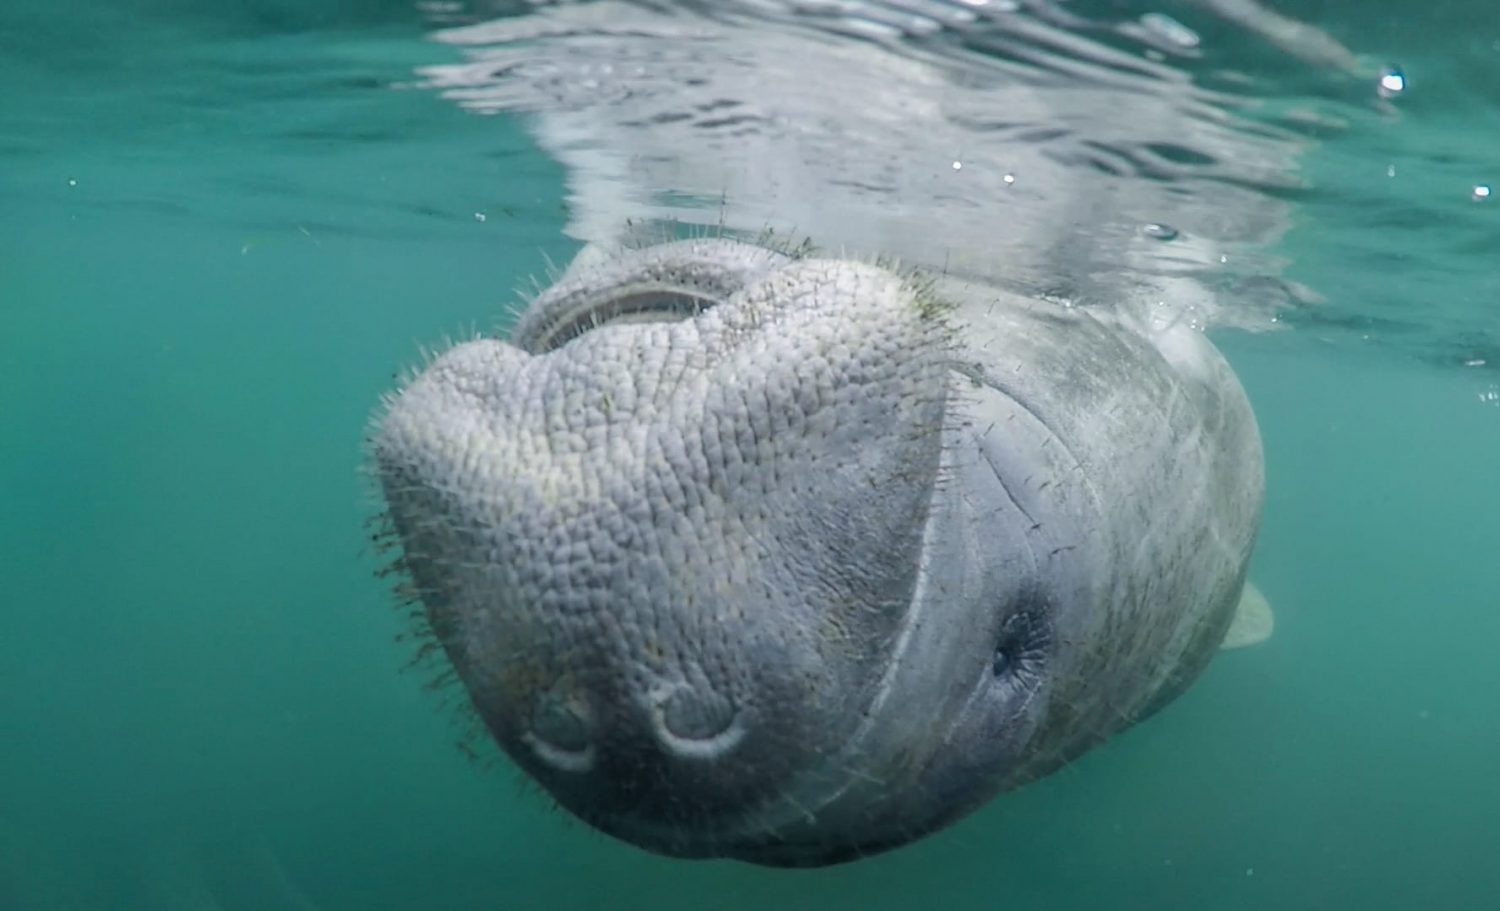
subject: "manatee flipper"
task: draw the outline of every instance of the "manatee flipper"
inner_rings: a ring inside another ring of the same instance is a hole
[[[1260,644],[1271,637],[1275,624],[1274,614],[1266,598],[1254,584],[1247,580],[1245,584],[1233,618],[1220,647],[1225,650]]]

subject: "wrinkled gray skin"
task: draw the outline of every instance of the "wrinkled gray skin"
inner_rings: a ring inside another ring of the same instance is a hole
[[[565,807],[606,832],[667,855],[732,857],[769,865],[818,865],[855,858],[908,842],[969,812],[998,792],[1044,775],[1174,698],[1203,669],[1229,625],[1256,533],[1263,485],[1260,441],[1245,395],[1223,360],[1200,334],[1182,325],[1159,329],[951,279],[908,277],[860,260],[795,256],[729,240],[695,240],[586,256],[529,307],[508,341],[482,337],[444,352],[393,399],[374,436],[379,474],[412,580],[477,712],[506,752]]]

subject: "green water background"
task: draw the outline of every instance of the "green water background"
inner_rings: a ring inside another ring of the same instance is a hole
[[[411,653],[361,525],[376,506],[358,469],[367,414],[420,345],[500,320],[513,286],[567,255],[561,174],[509,119],[469,116],[428,92],[391,90],[420,65],[446,59],[405,4],[224,5],[135,2],[59,7],[15,2],[0,12],[0,645],[0,908],[543,908],[547,909],[1500,908],[1500,482],[1500,358],[1492,358],[1499,208],[1465,198],[1472,183],[1500,178],[1493,100],[1500,87],[1500,30],[1479,4],[1306,7],[1349,45],[1401,56],[1414,92],[1401,119],[1356,108],[1349,133],[1311,148],[1301,167],[1311,186],[1283,243],[1291,275],[1329,300],[1284,333],[1216,335],[1252,395],[1265,437],[1270,487],[1254,575],[1277,609],[1279,630],[1267,646],[1223,655],[1179,704],[1046,781],[1001,799],[948,832],[874,861],[807,873],[659,859],[603,838],[555,811],[503,763],[469,761],[456,747],[454,715],[403,665]]]

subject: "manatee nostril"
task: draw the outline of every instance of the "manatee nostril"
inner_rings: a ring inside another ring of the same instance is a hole
[[[739,722],[739,713],[732,701],[711,689],[680,686],[672,691],[657,703],[655,719],[659,739],[669,751],[680,756],[705,759],[716,757],[733,748],[745,733]]]
[[[533,710],[530,729],[523,737],[540,758],[558,768],[568,771],[586,771],[592,767],[594,756],[592,741],[592,718],[588,705],[576,690],[561,683],[554,686],[539,697]]]

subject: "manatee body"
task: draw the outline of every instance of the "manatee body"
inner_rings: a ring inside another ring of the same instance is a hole
[[[567,809],[606,832],[656,852],[790,866],[833,863],[889,849],[946,825],[1000,792],[1046,774],[1171,700],[1198,675],[1224,638],[1243,588],[1263,496],[1263,465],[1256,424],[1239,383],[1210,343],[1187,326],[1148,331],[1126,319],[854,260],[820,258],[731,240],[706,238],[583,257],[524,313],[507,341],[484,337],[448,349],[392,398],[376,426],[373,452],[406,572],[478,715],[505,751]]]

